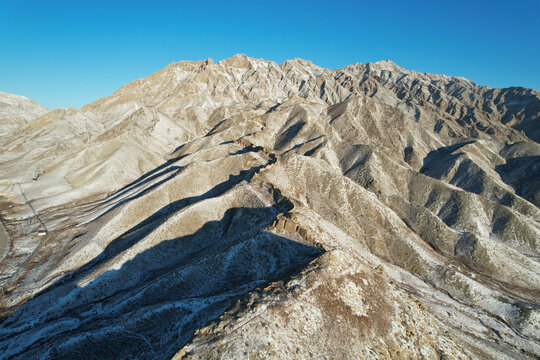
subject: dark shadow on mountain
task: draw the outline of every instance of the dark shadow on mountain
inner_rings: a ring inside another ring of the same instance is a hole
[[[354,175],[354,170],[360,168],[372,157],[374,152],[374,148],[370,145],[358,144],[352,145],[346,145],[343,150],[345,155],[340,159],[340,166],[343,172],[343,175],[350,177],[352,172]]]
[[[104,260],[126,249],[126,244],[109,246],[99,261],[93,261],[77,276],[69,275],[22,305],[13,313],[0,321],[0,359],[126,359],[135,357],[143,359],[169,359],[192,338],[194,332],[216,319],[247,293],[270,282],[286,279],[303,268],[313,259],[321,255],[321,250],[265,231],[281,210],[274,206],[263,208],[232,208],[226,211],[221,220],[208,222],[193,234],[164,241],[139,253],[122,264],[119,269],[105,271],[86,284],[81,277],[97,270]],[[216,192],[222,191],[229,186],[224,184]]]
[[[255,146],[251,144],[233,153],[229,153],[229,155],[233,156],[240,155],[250,152],[257,152],[262,151],[264,150],[262,146]]]
[[[279,135],[277,137],[275,142],[274,147],[276,150],[280,150],[299,133],[306,123],[305,121],[300,121],[292,125]]]
[[[161,165],[150,171],[142,175],[135,180],[109,195],[108,202],[131,188],[136,185],[141,183],[146,179],[177,162],[183,158],[188,155],[183,155],[171,159],[167,161]],[[180,167],[175,167],[178,168]]]
[[[410,164],[414,154],[414,149],[412,146],[408,146],[404,148],[404,152],[403,157],[404,161],[408,164]]]
[[[525,156],[508,159],[505,164],[496,166],[495,169],[499,174],[504,182],[512,187],[519,196],[540,207],[540,156]]]
[[[120,200],[115,203],[106,211],[99,216],[101,217],[118,207],[130,201],[138,198],[177,176],[185,167],[177,166],[170,166],[188,155],[184,155],[169,160],[163,164],[139,177],[138,179],[123,187],[119,190],[112,193],[110,197],[94,206],[94,209],[98,207],[102,207],[125,195],[130,192],[134,192],[138,188],[151,182],[171,172],[171,174],[165,178],[152,184],[152,185],[133,195]],[[233,156],[253,152],[263,151],[263,147],[260,146],[248,145],[234,153],[228,154]],[[249,180],[253,173],[259,171],[264,165],[256,168],[248,170],[248,172],[253,172],[245,180]],[[271,163],[275,162],[275,159],[271,159]]]
[[[453,152],[467,145],[475,142],[473,139],[472,141],[468,141],[440,148],[432,151],[427,154],[423,161],[423,165],[419,172],[424,173],[430,169],[432,163],[440,161],[449,155]]]
[[[124,186],[118,190],[108,195],[106,199],[94,203],[90,210],[93,210],[107,206],[111,207],[99,216],[100,218],[117,207],[122,205],[129,201],[136,199],[168,181],[172,179],[182,171],[185,167],[175,166],[170,166],[188,155],[184,155],[169,160],[152,170],[142,175],[132,182]],[[173,173],[167,177],[136,193],[137,189],[169,173]],[[134,191],[134,195],[121,199],[121,197],[129,193]]]
[[[102,205],[106,204],[114,199],[126,194],[126,193],[146,184],[168,173],[172,172],[173,173],[163,179],[152,184],[152,185],[133,195],[120,200],[115,203],[106,211],[99,216],[101,217],[118,207],[130,201],[138,198],[158,187],[164,183],[172,179],[182,171],[184,167],[175,166],[171,166],[161,172],[149,177],[133,186],[127,189],[123,192],[117,195],[112,199],[107,199]]]
[[[174,149],[170,154],[171,155],[180,150],[187,144],[185,143],[180,145],[176,148],[175,147],[175,151]],[[188,155],[183,155],[186,156]]]
[[[460,157],[466,156],[462,151],[457,153],[451,153],[444,155],[438,157],[426,167],[425,166],[419,171],[423,174],[436,179],[441,179],[447,172],[449,168],[453,167]],[[448,181],[453,184],[453,179],[461,177],[467,172],[471,163],[470,159],[464,159],[458,166],[458,169],[452,178]],[[478,184],[477,179],[468,179],[474,183]],[[466,191],[471,191],[479,194],[479,190],[473,191],[472,189]]]
[[[271,113],[272,112],[276,110],[277,110],[278,107],[281,106],[281,103],[277,103],[271,107],[267,110],[265,114]]]
[[[220,125],[224,123],[227,119],[222,119],[224,120],[219,121],[216,125],[209,130],[205,136],[206,137],[213,135],[219,127]]]
[[[220,196],[231,189],[235,186],[243,181],[250,181],[254,174],[267,165],[260,165],[246,170],[240,171],[238,175],[230,175],[228,180],[221,183],[201,195],[184,198],[173,202],[165,206],[128,230],[110,243],[101,254],[75,272],[65,276],[50,288],[60,285],[64,281],[76,281],[90,272],[96,267],[106,262],[136,244],[146,236],[172,216],[183,209],[200,201]],[[283,202],[277,205],[285,207],[279,211],[288,211],[288,205]]]
[[[304,156],[311,156],[316,153],[319,149],[323,147],[324,143],[323,141],[316,146],[309,150],[304,153]]]
[[[306,144],[316,141],[324,137],[322,136],[324,135],[320,135],[316,137],[308,140],[304,142],[297,144],[290,149],[284,152],[284,154],[286,154],[293,151],[298,149]],[[319,144],[315,146],[318,148],[321,147],[323,144],[324,146],[324,141]],[[310,156],[311,155],[307,155],[303,154],[306,156]]]

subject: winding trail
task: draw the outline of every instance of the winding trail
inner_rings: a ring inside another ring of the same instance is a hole
[[[7,232],[1,221],[0,222],[0,261],[4,258],[8,251],[10,246],[9,234]]]
[[[32,211],[34,215],[40,223],[45,231],[48,232],[48,231],[44,223],[39,217],[34,208],[28,200],[25,194],[22,189],[22,187],[20,183],[17,183],[21,193],[26,203],[30,208]]]
[[[37,245],[13,274],[0,285],[0,292],[3,292],[6,287],[11,284],[19,278],[21,271],[33,256],[42,246],[45,240],[42,238]],[[3,225],[0,221],[0,261],[4,258],[7,253],[9,249],[10,245],[9,235],[3,226]],[[40,218],[34,208],[28,200],[24,192],[20,183],[17,183],[21,193],[26,203],[30,208],[37,219],[41,225],[46,234],[48,233],[48,229],[46,227],[44,223]]]

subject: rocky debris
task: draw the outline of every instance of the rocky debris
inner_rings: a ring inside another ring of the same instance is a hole
[[[353,65],[330,71],[298,58],[280,64],[238,55],[215,64],[212,60],[174,63],[147,78],[133,81],[116,92],[80,109],[59,109],[48,112],[27,99],[0,93],[0,120],[10,125],[1,129],[0,214],[11,239],[10,249],[0,264],[0,359],[54,358],[299,358],[536,358],[540,356],[540,293],[538,180],[540,92],[521,88],[495,89],[479,86],[466,79],[408,71],[389,61]],[[19,182],[49,231],[46,237],[36,236],[39,226],[12,185]]]

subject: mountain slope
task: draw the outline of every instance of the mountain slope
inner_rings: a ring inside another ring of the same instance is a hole
[[[540,356],[539,306],[540,284],[539,136],[540,92],[521,88],[495,89],[479,86],[466,79],[408,71],[387,60],[329,71],[299,58],[279,64],[238,55],[215,64],[212,60],[174,63],[149,77],[135,81],[81,109],[57,109],[17,125],[1,140],[0,215],[11,237],[11,249],[0,263],[1,289],[0,358],[165,358],[382,358],[441,357],[456,358],[534,358]],[[49,231],[46,237],[35,236],[41,226],[24,200],[21,189]]]
[[[0,92],[0,122],[1,126],[0,131],[0,136],[4,137],[12,132],[18,127],[31,121],[40,116],[45,114],[48,110],[31,100],[23,96]]]

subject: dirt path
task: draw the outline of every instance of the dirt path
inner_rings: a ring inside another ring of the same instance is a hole
[[[38,215],[34,208],[29,201],[26,196],[24,192],[20,183],[18,183],[18,186],[23,197],[26,203],[32,211],[36,219],[38,220],[42,227],[45,232],[47,232],[48,231],[45,225]]]
[[[8,251],[10,246],[9,236],[2,223],[0,221],[0,261],[4,258]]]

